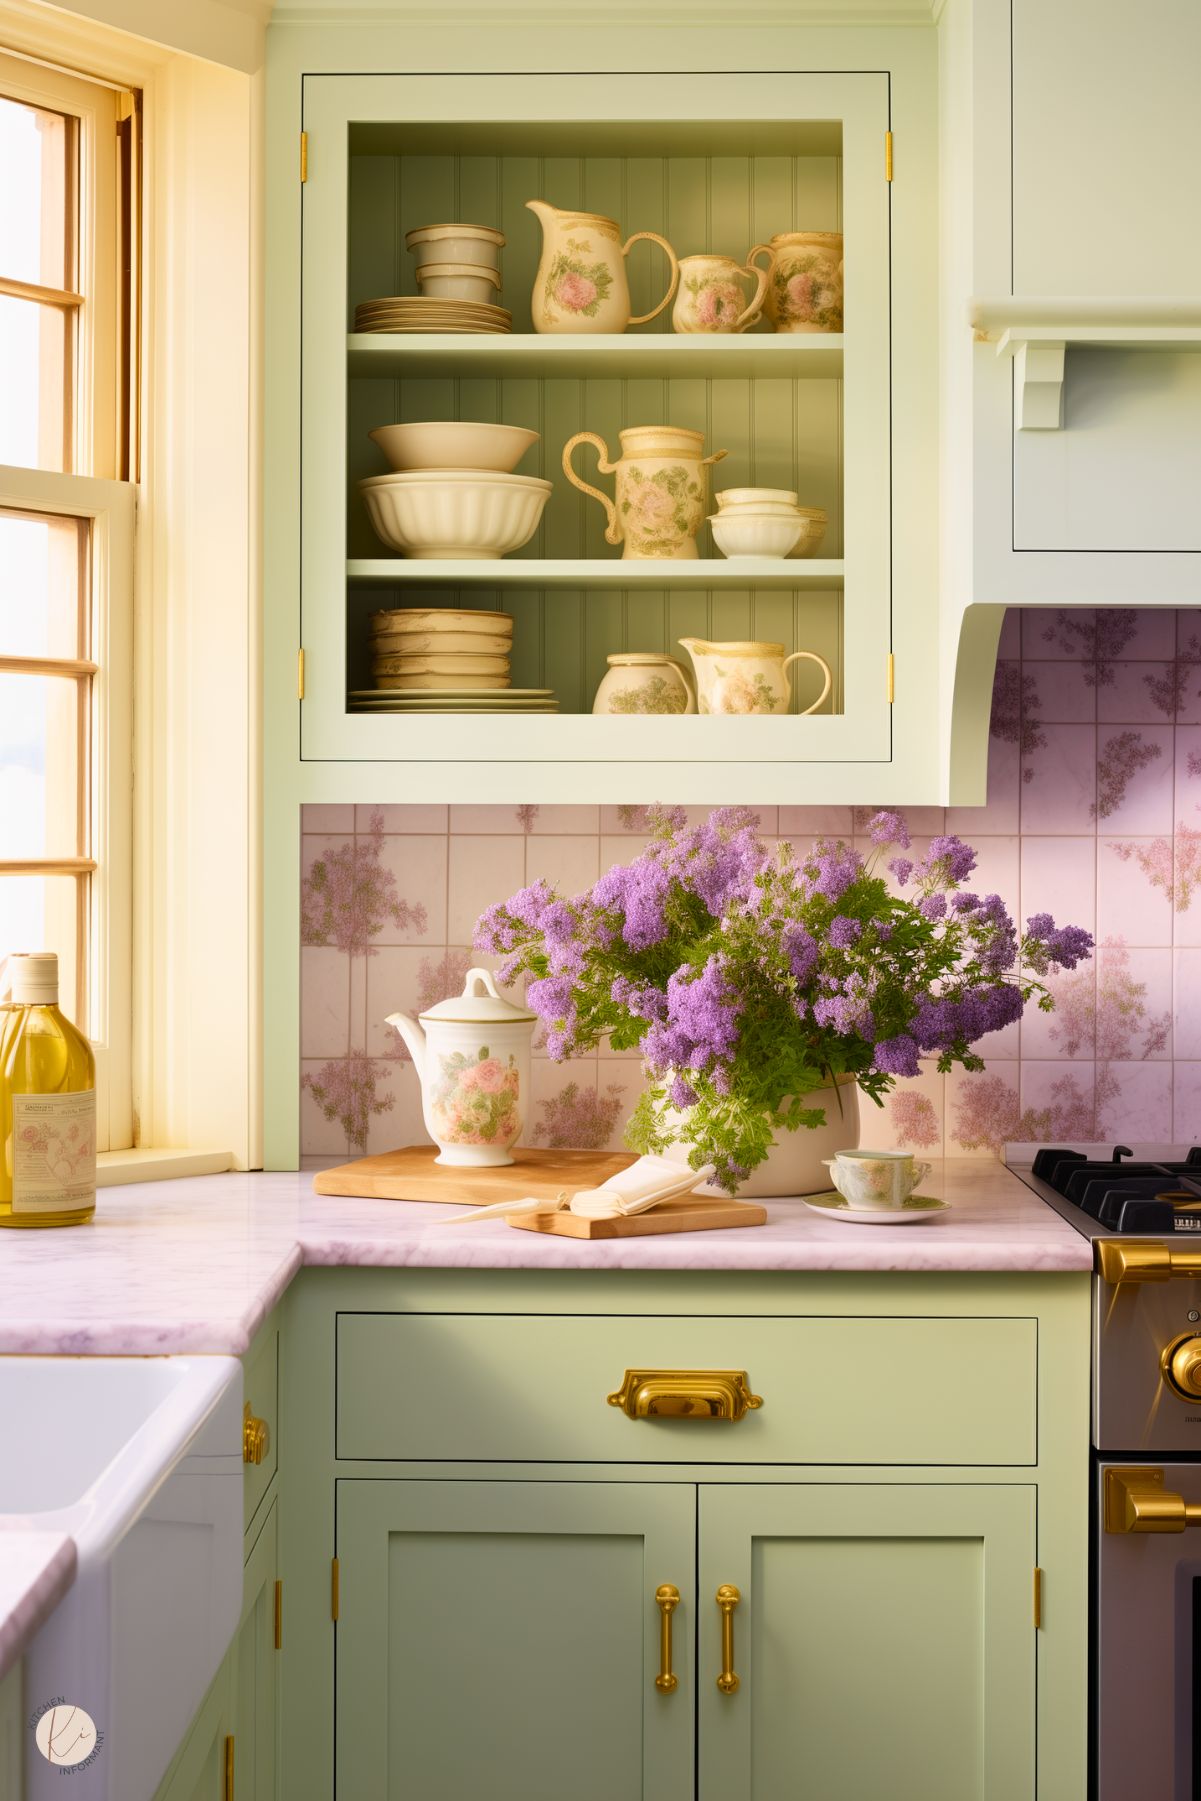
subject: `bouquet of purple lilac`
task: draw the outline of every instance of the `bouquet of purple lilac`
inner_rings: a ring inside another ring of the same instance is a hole
[[[766,1156],[779,1131],[822,1125],[825,1113],[805,1105],[806,1096],[848,1075],[879,1105],[898,1077],[917,1075],[921,1057],[937,1057],[939,1070],[984,1068],[975,1043],[1017,1019],[1032,998],[1046,1011],[1054,1005],[1042,979],[1052,968],[1072,969],[1093,950],[1091,934],[1035,914],[1021,937],[999,895],[978,895],[963,886],[976,864],[975,852],[957,836],[936,837],[920,861],[901,854],[911,846],[899,814],[878,812],[867,827],[873,849],[866,859],[846,843],[821,840],[802,858],[787,844],[765,845],[753,812],[720,808],[701,826],[687,830],[683,809],[652,809],[652,843],[631,864],[611,868],[587,893],[568,899],[540,880],[487,911],[476,924],[475,947],[502,956],[501,982],[527,977],[527,1002],[544,1023],[549,1054],[560,1061],[609,1041],[614,1049],[639,1048],[650,1080],[626,1136],[640,1152],[686,1142],[692,1167],[712,1162],[731,1193]],[[881,866],[885,862],[899,892],[891,891]]]

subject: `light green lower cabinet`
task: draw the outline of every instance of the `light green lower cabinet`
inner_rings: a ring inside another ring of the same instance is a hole
[[[691,1485],[351,1480],[337,1483],[337,1537],[341,1579],[337,1650],[337,1794],[359,1801],[568,1801],[693,1801],[695,1492]],[[673,1694],[658,1690],[660,1619],[654,1591],[669,1582],[685,1597],[673,1620],[673,1653],[680,1684]]]
[[[1031,1576],[1035,1560],[1035,1490],[1031,1486],[836,1484],[704,1486],[699,1489],[699,1801],[860,1801],[882,1795],[893,1801],[1027,1801],[1035,1792],[1035,1636]],[[740,1683],[733,1694],[718,1689],[722,1660],[721,1612],[714,1597],[721,1585],[734,1585],[741,1597],[733,1612],[733,1667]]]
[[[0,1801],[21,1801],[23,1785],[23,1737],[22,1666],[20,1660],[0,1682]]]
[[[156,1796],[154,1801],[275,1801],[278,1719],[278,1693],[275,1660],[275,1584],[277,1569],[277,1508],[273,1501],[245,1564],[243,1613],[236,1637]]]

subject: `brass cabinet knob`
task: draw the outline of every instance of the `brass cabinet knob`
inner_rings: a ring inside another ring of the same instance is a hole
[[[1161,1357],[1161,1367],[1165,1380],[1181,1396],[1190,1400],[1201,1399],[1201,1336],[1186,1333],[1166,1346]]]
[[[266,1421],[252,1414],[250,1403],[244,1405],[243,1444],[243,1459],[245,1464],[261,1465],[267,1455],[270,1444],[270,1432]]]

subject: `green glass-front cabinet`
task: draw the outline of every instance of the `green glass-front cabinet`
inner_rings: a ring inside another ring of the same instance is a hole
[[[337,1516],[342,1595],[338,1632],[337,1793],[365,1801],[452,1801],[479,1794],[506,1801],[786,1801],[801,1793],[830,1801],[1025,1801],[1034,1794],[1035,1648],[1029,1581],[1035,1558],[1035,1489],[1022,1486],[812,1483],[740,1484],[347,1480],[338,1484]],[[678,1589],[665,1660],[661,1585]]]

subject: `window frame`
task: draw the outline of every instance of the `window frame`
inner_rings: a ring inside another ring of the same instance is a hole
[[[133,1146],[132,965],[132,701],[135,486],[116,477],[128,464],[118,437],[125,366],[118,339],[121,285],[120,124],[134,109],[116,84],[97,82],[25,61],[0,49],[0,92],[4,98],[74,118],[78,153],[74,288],[55,291],[6,278],[0,291],[39,304],[43,295],[74,317],[64,403],[66,472],[0,465],[0,507],[87,521],[88,658],[96,672],[79,671],[88,688],[87,729],[79,773],[90,821],[84,858],[0,859],[0,869],[20,862],[31,875],[69,873],[85,883],[86,926],[81,945],[88,1032],[97,1058],[97,1145],[100,1150],[122,1150]],[[30,659],[29,678],[37,679],[37,659]],[[74,1012],[74,996],[63,1001]]]

